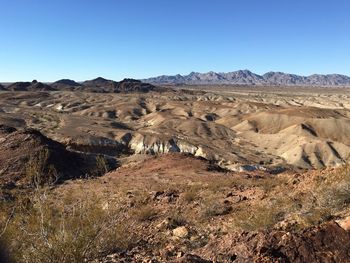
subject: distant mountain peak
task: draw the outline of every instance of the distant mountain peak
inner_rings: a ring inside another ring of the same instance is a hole
[[[111,80],[108,80],[102,77],[98,77],[89,81],[100,82],[106,82]]]

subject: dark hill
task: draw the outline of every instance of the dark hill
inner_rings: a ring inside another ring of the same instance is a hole
[[[84,87],[83,89],[88,91],[101,92],[118,93],[141,92],[145,93],[154,91],[155,92],[169,91],[170,89],[155,86],[151,84],[141,82],[140,80],[130,79],[125,79],[119,82],[102,78],[103,77],[98,77],[98,78],[91,80],[83,82]]]
[[[96,156],[77,152],[69,151],[61,144],[48,138],[36,130],[30,129],[17,130],[14,128],[0,125],[0,186],[31,185],[35,174],[41,174],[40,179],[44,183],[57,177],[59,182],[67,179],[78,178],[86,175],[95,173],[96,169]]]
[[[62,79],[50,84],[50,85],[35,81],[29,82],[16,82],[9,85],[7,89],[11,91],[82,91],[86,92],[107,93],[119,93],[140,92],[144,93],[153,92],[160,92],[171,91],[172,89],[161,87],[146,83],[133,79],[125,79],[119,82],[118,82],[100,77],[79,83],[69,79]]]
[[[10,84],[7,88],[8,90],[13,91],[51,91],[55,90],[54,88],[49,85],[39,82],[38,82],[35,80],[31,81],[33,82],[17,82]]]
[[[61,79],[51,84],[52,87],[57,90],[77,90],[81,89],[82,85],[83,84],[78,83],[73,80],[67,79]]]
[[[33,83],[30,82],[17,82],[13,83],[8,86],[7,87],[8,90],[13,91],[27,91],[28,87]]]
[[[141,92],[146,93],[154,91],[155,92],[162,92],[171,90],[162,87],[158,87],[151,84],[141,82],[140,80],[130,79],[125,79],[121,81],[116,83],[116,86],[114,92],[118,93],[121,92],[127,93],[128,92]]]
[[[101,77],[98,77],[98,78],[91,80],[86,81],[82,83],[84,87],[84,90],[92,91],[97,92],[114,92],[115,89],[118,83],[112,80],[108,80]]]

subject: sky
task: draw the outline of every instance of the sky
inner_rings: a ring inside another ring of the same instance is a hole
[[[259,74],[271,71],[280,71],[304,75],[336,73],[350,75],[350,0],[177,0],[0,0],[0,82],[19,81],[36,79],[42,81],[55,81],[64,77],[80,81],[100,76],[118,81],[126,77],[144,78],[162,75],[187,74],[193,71],[200,72],[227,72],[242,69],[247,69]]]

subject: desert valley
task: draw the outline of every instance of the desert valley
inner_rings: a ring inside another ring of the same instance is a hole
[[[349,167],[347,163],[350,152],[350,89],[342,86],[311,86],[215,84],[157,83],[151,84],[128,78],[119,82],[99,78],[79,83],[68,79],[53,83],[27,82],[5,83],[0,94],[0,194],[1,201],[0,236],[9,257],[19,262],[347,262],[350,257]]]

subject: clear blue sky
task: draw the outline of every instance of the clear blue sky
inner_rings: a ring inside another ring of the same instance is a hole
[[[337,73],[350,75],[350,0],[173,0],[0,0],[0,81],[29,80],[53,81],[62,78],[69,78],[79,80],[91,79],[100,76],[117,80],[127,77],[142,78],[165,74],[187,74],[193,71],[206,72],[211,70],[221,72],[247,69],[260,74],[270,71],[281,71],[306,75],[314,73]]]

